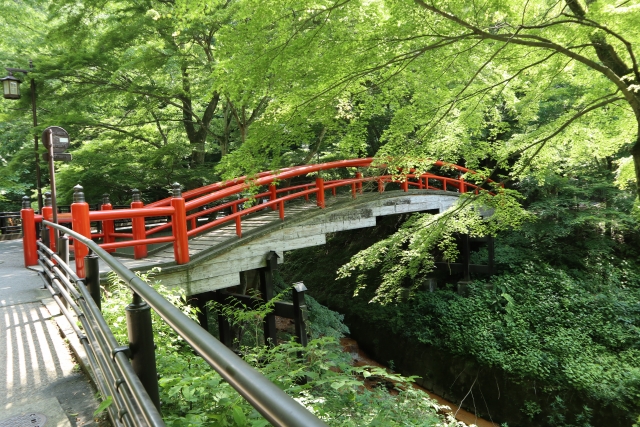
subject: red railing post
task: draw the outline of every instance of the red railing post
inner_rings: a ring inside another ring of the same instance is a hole
[[[379,193],[385,192],[384,191],[384,186],[382,178],[380,178],[376,181],[378,181],[378,189]]]
[[[466,188],[466,184],[463,178],[461,176],[460,181],[460,193],[466,193],[467,189]]]
[[[85,201],[82,185],[77,184],[74,188],[74,193],[73,198],[74,202],[71,206],[72,226],[73,230],[82,235],[90,239],[91,237],[91,233],[89,213],[89,206]],[[76,266],[76,273],[79,278],[86,278],[85,259],[89,251],[87,246],[74,239],[74,254]]]
[[[37,243],[35,220],[35,213],[31,206],[30,198],[28,196],[24,196],[22,200],[22,206],[21,215],[23,234],[23,250],[25,267],[33,266],[38,264]]]
[[[110,243],[115,242],[115,238],[111,235],[115,232],[114,220],[104,220],[102,223],[103,239],[103,243]],[[113,208],[112,204],[110,203],[109,194],[104,193],[102,197],[103,197],[103,201],[101,206],[101,210],[112,210]],[[115,252],[115,249],[107,249],[107,252]]]
[[[270,193],[269,200],[272,201],[276,200],[277,198],[277,193],[275,183],[274,185],[273,183],[269,185],[269,189]],[[276,210],[277,206],[276,204],[272,205],[271,204],[271,209],[274,210]]]
[[[235,218],[236,233],[238,237],[242,237],[241,221],[241,217],[239,216]],[[238,211],[238,206],[239,205],[236,204],[232,205],[232,213],[237,213]]]
[[[323,178],[319,177],[316,178],[317,196],[317,204],[320,208],[324,208],[325,206],[324,182]]]
[[[146,229],[144,217],[132,218],[132,230],[133,240],[146,240]],[[145,207],[141,199],[139,189],[132,189],[132,201],[130,206],[133,210]],[[147,246],[144,244],[134,245],[134,259],[140,259],[147,256]]]
[[[407,192],[408,190],[409,183],[408,181],[408,177],[405,177],[405,179],[402,183],[401,181],[401,187],[404,192]]]
[[[359,193],[362,194],[363,190],[362,180],[357,183],[357,188]],[[356,179],[360,179],[362,178],[362,174],[360,172],[356,172]]]
[[[279,216],[281,220],[284,220],[285,215],[284,208],[284,201],[281,201],[279,204]]]
[[[173,189],[173,197],[171,200],[171,205],[175,210],[172,216],[172,231],[175,239],[174,244],[174,257],[177,264],[185,264],[189,262],[189,254],[188,239],[186,219],[186,210],[184,197],[182,197],[180,184],[175,183],[172,185]]]
[[[44,202],[44,206],[42,209],[42,215],[44,219],[48,221],[52,221],[53,215],[52,201],[50,192],[45,192],[44,194],[45,198]],[[57,246],[55,229],[51,228],[48,228],[48,233],[49,247],[53,252],[57,252]],[[47,232],[47,228],[45,228],[45,233]],[[44,239],[44,233],[43,236]]]
[[[422,177],[423,179],[422,175],[419,175],[418,178],[418,187],[419,189],[423,189],[423,184]]]

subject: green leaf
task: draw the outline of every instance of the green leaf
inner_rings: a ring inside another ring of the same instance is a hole
[[[241,407],[239,406],[234,406],[232,410],[232,414],[234,422],[239,426],[243,426],[246,425],[247,420],[245,415]]]
[[[94,418],[100,414],[106,410],[113,402],[113,400],[112,396],[108,396],[105,400],[102,401],[96,410],[93,414]]]

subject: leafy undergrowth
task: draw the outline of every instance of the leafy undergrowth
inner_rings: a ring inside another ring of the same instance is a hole
[[[342,351],[335,337],[314,338],[305,348],[294,342],[287,342],[272,348],[261,346],[241,348],[244,359],[287,393],[331,426],[457,426],[462,425],[443,412],[443,408],[424,394],[411,387],[412,379],[391,374],[380,368],[350,366],[350,356]],[[166,423],[170,426],[268,426],[268,422],[253,408],[154,313],[154,325],[156,352],[163,416]],[[123,308],[129,303],[131,293],[121,282],[111,285],[102,306],[104,315],[119,342],[123,344],[127,343],[126,321]],[[195,319],[196,311],[182,303],[183,295],[156,285],[156,289],[189,316]],[[365,388],[365,378],[378,378],[380,383],[394,384],[397,394],[392,396],[385,387],[372,390]]]
[[[599,415],[588,408],[581,414],[564,414],[562,397],[577,396],[601,406],[609,406],[629,415],[629,421],[640,412],[640,274],[638,243],[640,239],[637,213],[633,209],[633,195],[618,191],[605,181],[595,178],[581,180],[555,177],[544,185],[536,182],[522,183],[528,209],[537,219],[497,236],[495,258],[499,273],[489,279],[478,277],[469,287],[469,295],[462,297],[455,292],[457,277],[442,279],[441,271],[436,272],[440,289],[428,293],[416,282],[407,283],[411,288],[410,299],[382,305],[371,302],[384,271],[370,269],[361,283],[352,278],[337,278],[335,272],[314,268],[315,264],[342,266],[356,253],[389,234],[393,219],[381,219],[382,229],[332,235],[325,247],[288,252],[282,275],[289,281],[304,280],[312,295],[331,308],[362,319],[373,325],[385,325],[391,332],[475,361],[486,367],[499,368],[515,382],[543,385],[546,395],[559,398],[549,413],[541,413],[535,401],[520,410],[552,426],[589,425],[589,418],[596,419]],[[486,251],[481,249],[472,255],[472,262],[485,263]],[[357,297],[352,294],[367,284]]]

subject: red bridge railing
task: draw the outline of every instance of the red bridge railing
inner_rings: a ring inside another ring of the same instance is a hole
[[[243,177],[234,180],[220,182],[182,193],[179,184],[174,184],[172,197],[144,205],[137,190],[133,191],[133,200],[129,209],[114,209],[107,199],[102,202],[101,210],[91,211],[85,201],[81,186],[76,186],[70,214],[58,214],[58,223],[71,223],[73,229],[88,238],[101,240],[100,247],[111,252],[124,247],[133,247],[134,257],[138,259],[147,257],[147,245],[173,242],[175,263],[184,264],[189,262],[188,238],[192,237],[229,222],[234,222],[237,236],[242,237],[242,217],[264,209],[278,210],[280,219],[285,218],[285,203],[294,199],[315,197],[317,207],[325,208],[325,192],[330,190],[335,197],[338,188],[349,188],[353,198],[362,193],[364,183],[375,183],[379,192],[383,192],[387,183],[397,182],[405,192],[408,188],[447,191],[451,189],[460,193],[484,191],[481,185],[466,180],[465,175],[478,175],[475,171],[460,166],[437,161],[432,165],[456,173],[456,178],[429,173],[415,174],[413,170],[407,174],[363,176],[358,168],[367,168],[371,166],[373,158],[365,158],[299,166],[261,173],[251,178]],[[25,266],[37,265],[35,223],[52,219],[52,206],[45,206],[39,216],[31,209],[29,198],[25,196],[21,213],[24,232],[24,252]],[[75,241],[71,248],[75,253],[77,276],[85,278],[84,257],[88,251],[85,245]],[[318,175],[312,182],[278,188],[278,184],[291,179],[307,176],[314,173]],[[320,175],[320,171],[339,170],[353,177],[325,181]],[[131,232],[116,231],[114,223],[119,220],[131,221]],[[228,215],[203,223],[202,219],[229,209]],[[165,221],[148,229],[144,219],[159,218]],[[54,230],[49,228],[49,244],[52,250],[56,250]],[[100,232],[91,232],[91,222],[101,222]],[[149,237],[169,229],[170,235],[159,237]],[[246,193],[265,187],[266,191],[246,196]],[[244,204],[250,204],[256,201],[263,202],[244,208]],[[484,183],[493,182],[485,178]]]

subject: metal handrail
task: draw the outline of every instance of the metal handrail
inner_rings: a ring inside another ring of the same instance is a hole
[[[73,237],[75,241],[86,245],[99,257],[138,295],[175,331],[200,354],[205,361],[263,416],[275,426],[303,427],[325,426],[327,425],[257,371],[163,297],[154,289],[93,241],[64,227],[45,220],[43,223]],[[122,353],[117,354],[125,357]]]

